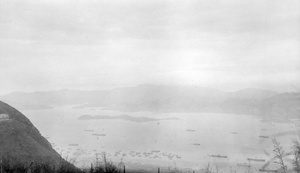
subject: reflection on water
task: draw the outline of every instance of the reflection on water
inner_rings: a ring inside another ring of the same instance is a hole
[[[44,110],[22,111],[40,131],[43,136],[47,137],[53,146],[63,157],[76,158],[76,166],[88,165],[96,160],[96,154],[106,153],[109,158],[117,162],[121,161],[128,163],[149,164],[174,167],[174,163],[178,167],[188,167],[194,169],[199,169],[204,167],[208,163],[217,165],[219,169],[224,169],[233,168],[236,170],[243,170],[250,162],[257,170],[263,165],[266,160],[270,159],[273,148],[272,141],[272,137],[276,137],[281,143],[284,148],[290,149],[292,144],[292,139],[297,137],[297,132],[299,132],[299,125],[291,123],[281,123],[263,122],[256,116],[223,114],[201,113],[165,113],[155,114],[148,112],[124,112],[105,110],[98,108],[92,108],[74,109],[70,106]],[[79,117],[85,115],[120,116],[125,114],[134,117],[146,117],[158,119],[163,119],[163,121],[148,121],[144,122],[126,121],[118,118],[112,119],[80,120]],[[287,131],[290,135],[281,135]]]

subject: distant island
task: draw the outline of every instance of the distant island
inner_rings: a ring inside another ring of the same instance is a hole
[[[78,119],[83,120],[99,120],[101,119],[122,120],[136,122],[149,122],[153,121],[170,120],[177,120],[179,119],[174,117],[170,118],[163,118],[159,119],[146,117],[135,117],[127,115],[112,116],[102,115],[98,115],[94,116],[90,115],[83,115],[78,118]]]

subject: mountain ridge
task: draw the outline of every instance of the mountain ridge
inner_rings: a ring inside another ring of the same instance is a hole
[[[103,107],[107,109],[126,111],[175,112],[206,112],[223,113],[244,114],[255,115],[263,117],[278,116],[284,118],[284,116],[289,117],[295,117],[300,116],[298,104],[300,105],[299,93],[279,93],[270,90],[250,88],[232,92],[227,92],[212,88],[189,86],[180,85],[182,86],[158,85],[145,84],[134,87],[126,87],[109,90],[84,91],[80,90],[65,90],[30,93],[22,94],[16,93],[0,96],[0,99],[10,103],[13,103],[21,108],[25,108],[27,104],[32,104],[27,107],[51,108],[53,106],[76,105],[83,105],[80,107]]]

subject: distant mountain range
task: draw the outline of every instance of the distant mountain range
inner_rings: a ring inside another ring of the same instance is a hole
[[[0,99],[14,105],[20,109],[46,109],[54,106],[73,105],[81,105],[76,108],[87,107],[103,107],[107,109],[126,111],[140,111],[163,112],[200,112],[223,113],[244,114],[261,116],[265,119],[274,118],[300,118],[300,93],[278,93],[270,90],[254,89],[246,89],[235,92],[227,92],[211,88],[184,86],[152,85],[146,84],[133,87],[119,88],[108,90],[89,91],[71,90],[65,90],[27,93],[21,92],[17,92],[1,96]]]
[[[1,159],[5,159],[10,158],[11,165],[15,162],[23,162],[28,163],[32,162],[37,163],[49,164],[57,167],[60,163],[68,164],[72,167],[76,168],[75,167],[61,158],[61,156],[53,149],[51,145],[40,133],[36,127],[20,112],[14,108],[4,102],[0,101],[0,119],[0,153]]]

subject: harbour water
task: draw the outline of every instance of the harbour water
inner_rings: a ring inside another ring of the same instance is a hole
[[[76,106],[64,106],[51,109],[22,111],[32,122],[39,130],[43,136],[47,138],[57,152],[61,154],[64,158],[76,160],[75,164],[80,167],[95,162],[99,155],[105,153],[108,158],[117,163],[121,162],[139,166],[148,164],[158,166],[198,169],[204,168],[209,163],[220,170],[227,170],[232,169],[241,171],[245,169],[241,164],[253,164],[252,169],[259,170],[266,162],[255,162],[249,163],[249,158],[268,161],[272,158],[273,154],[272,152],[273,148],[272,139],[276,138],[287,151],[291,149],[293,140],[298,138],[299,127],[296,120],[289,123],[285,123],[263,122],[259,117],[248,115],[220,114],[210,113],[162,113],[140,112],[124,112],[108,110],[101,108],[73,108]],[[78,120],[81,115],[102,115],[111,116],[128,115],[134,117],[148,117],[158,119],[166,119],[158,121],[138,122],[116,119]],[[284,132],[292,132],[285,135],[276,135]],[[217,156],[224,156],[222,157],[212,157],[212,155]]]

